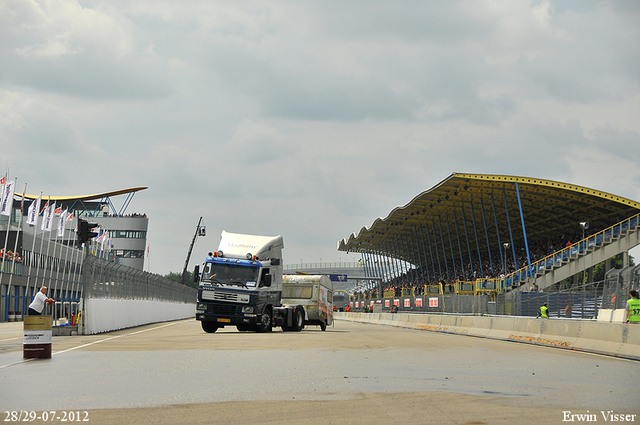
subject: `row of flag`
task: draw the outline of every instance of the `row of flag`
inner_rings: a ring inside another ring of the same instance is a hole
[[[62,212],[62,207],[56,206],[56,202],[50,203],[48,200],[41,211],[42,194],[36,200],[32,201],[28,209],[25,223],[30,225],[37,226],[38,216],[42,215],[41,230],[47,232],[52,232],[53,220],[54,215],[59,215],[59,219],[57,231],[57,237],[63,237],[66,223],[73,220],[74,216],[73,212],[69,213],[67,208]],[[11,214],[15,192],[15,181],[6,182],[6,176],[0,179],[0,184],[2,188],[2,192],[0,198],[0,215],[10,216]],[[110,249],[111,243],[109,236],[108,229],[98,228],[98,236],[92,239],[102,243],[104,248],[105,242]],[[20,211],[23,212],[25,193],[23,191]]]

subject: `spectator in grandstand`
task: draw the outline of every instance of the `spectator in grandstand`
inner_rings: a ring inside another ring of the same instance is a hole
[[[51,304],[55,301],[53,299],[46,296],[47,291],[47,287],[43,286],[39,292],[36,295],[31,303],[28,308],[28,316],[37,316],[41,315],[42,311],[43,311],[45,302]]]
[[[627,323],[640,324],[640,302],[639,295],[637,291],[632,289],[629,293],[631,297],[627,302],[625,314]]]
[[[565,313],[565,317],[570,318],[571,318],[572,314],[571,304],[569,300],[567,300],[566,303]]]

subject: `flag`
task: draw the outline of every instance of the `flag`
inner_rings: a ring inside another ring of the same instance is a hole
[[[2,177],[0,180],[0,184],[5,184],[6,180],[6,176]]]
[[[26,189],[26,184],[25,186],[25,192],[24,190],[22,196],[21,201],[20,212],[23,213],[24,202]]]
[[[28,209],[28,215],[26,223],[30,225],[37,225],[37,221],[38,213],[40,210],[41,198],[41,194],[37,199],[33,201]]]
[[[64,235],[64,231],[66,220],[65,220],[67,213],[68,209],[65,209],[65,211],[61,213],[60,219],[59,221],[58,228],[57,237],[63,237]]]
[[[59,215],[60,214],[62,213],[62,206],[61,206],[57,208],[56,207],[54,213]]]
[[[11,214],[13,203],[13,199],[15,187],[15,180],[6,184],[4,192],[2,198],[0,206],[0,215],[10,216]]]
[[[51,231],[52,227],[52,223],[53,213],[55,209],[55,201],[54,203],[48,206],[45,210],[45,211],[41,227],[41,230],[46,231]]]
[[[68,221],[73,220],[74,216],[73,212],[67,216],[66,219]]]

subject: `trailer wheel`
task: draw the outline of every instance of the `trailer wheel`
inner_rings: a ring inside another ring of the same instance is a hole
[[[207,333],[214,333],[217,331],[218,327],[215,323],[216,322],[206,321],[201,321],[201,325],[203,330]]]
[[[321,331],[326,331],[327,326],[326,321],[322,321],[320,324]]]
[[[270,332],[272,330],[272,326],[271,319],[272,321],[271,307],[266,307],[260,317],[260,321],[257,325],[256,331],[262,333]]]
[[[303,307],[301,306],[296,306],[294,311],[293,322],[292,330],[297,332],[301,331],[304,327],[304,316],[305,316]]]

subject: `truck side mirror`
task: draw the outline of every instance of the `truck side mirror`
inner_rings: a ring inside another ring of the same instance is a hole
[[[264,277],[264,281],[262,282],[262,286],[269,287],[271,287],[272,280],[272,276],[270,274],[266,274]]]
[[[193,279],[194,283],[198,283],[199,273],[199,265],[196,265],[194,271],[193,275]]]

